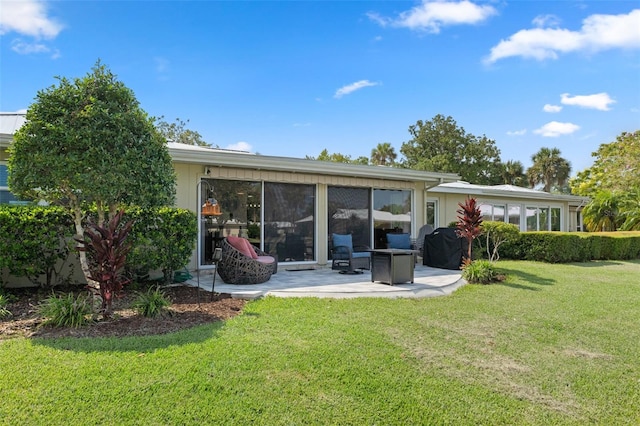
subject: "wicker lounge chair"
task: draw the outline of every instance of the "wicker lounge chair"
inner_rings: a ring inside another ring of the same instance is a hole
[[[277,273],[277,259],[254,247],[239,249],[243,243],[238,241],[244,239],[230,237],[221,241],[222,251],[222,257],[217,266],[218,273],[224,282],[230,284],[257,284],[265,282],[269,280],[272,274]],[[254,251],[255,257],[251,254],[250,250]],[[229,238],[231,238],[233,245],[230,243]],[[250,244],[247,239],[245,244]]]

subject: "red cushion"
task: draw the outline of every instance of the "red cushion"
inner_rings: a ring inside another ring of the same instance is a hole
[[[248,247],[249,242],[245,239],[233,236],[227,237],[227,242],[233,247],[244,255],[251,258],[255,255],[255,251]]]
[[[254,259],[257,259],[258,257],[258,256],[253,245],[246,239],[244,239],[245,243],[246,246],[251,253],[251,257]]]

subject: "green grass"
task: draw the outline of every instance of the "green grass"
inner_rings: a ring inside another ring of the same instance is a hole
[[[505,282],[486,286],[468,285],[450,296],[430,299],[265,299],[249,303],[243,314],[225,323],[203,326],[166,336],[118,339],[0,339],[0,424],[21,424],[257,424],[274,425],[323,424],[406,425],[437,424],[471,425],[528,424],[639,424],[640,413],[640,261],[557,265],[528,262],[500,261],[497,272],[509,274]]]

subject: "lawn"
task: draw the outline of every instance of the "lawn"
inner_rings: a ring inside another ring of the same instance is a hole
[[[530,262],[499,261],[498,267],[509,279],[497,285],[467,285],[450,296],[428,299],[291,299],[267,298],[247,304],[243,314],[223,323],[198,327],[170,335],[119,339],[0,339],[0,424],[133,424],[137,425],[182,424],[361,424],[365,425],[470,424],[640,424],[640,261],[554,265]]]

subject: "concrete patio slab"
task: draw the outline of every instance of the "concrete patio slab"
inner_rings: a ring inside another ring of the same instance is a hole
[[[236,298],[252,300],[267,296],[286,297],[352,298],[361,297],[406,298],[418,298],[448,295],[466,283],[461,277],[461,271],[438,269],[416,264],[414,276],[414,283],[397,284],[393,286],[376,282],[371,282],[371,274],[366,270],[361,274],[354,275],[342,274],[327,267],[316,266],[309,268],[280,265],[278,273],[272,276],[270,280],[262,284],[248,285],[240,285],[226,284],[217,275],[214,290],[218,293],[227,293]],[[193,278],[188,280],[185,284],[197,286],[206,291],[212,292],[213,276],[212,270],[196,272],[192,272]]]

